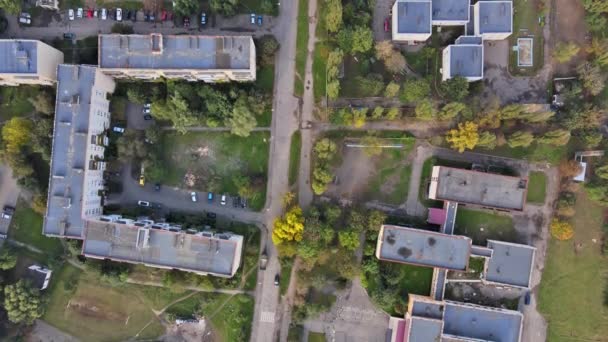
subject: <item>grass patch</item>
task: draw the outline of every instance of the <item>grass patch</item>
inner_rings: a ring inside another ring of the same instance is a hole
[[[324,42],[317,42],[315,45],[315,50],[313,56],[313,63],[312,67],[313,77],[313,89],[315,101],[317,103],[321,101],[326,95],[327,75],[327,60],[329,53],[329,49],[328,45]]]
[[[475,149],[474,152],[484,153],[487,154],[526,160],[534,162],[548,162],[553,165],[558,165],[561,160],[568,154],[568,146],[553,146],[542,144],[533,143],[530,147],[523,147],[511,148],[507,145],[497,147],[493,150]]]
[[[518,67],[517,62],[518,53],[509,48],[509,70],[513,75],[520,76],[529,76],[534,75],[543,67],[544,50],[543,46],[544,42],[543,37],[543,28],[539,22],[539,16],[543,14],[539,12],[538,5],[538,1],[520,0],[513,0],[513,11],[517,14],[513,16],[513,33],[509,38],[510,46],[517,46],[517,38],[533,38],[533,67]]]
[[[295,60],[296,66],[296,71],[294,87],[294,92],[296,96],[302,96],[304,91],[304,83],[306,63],[308,52],[307,48],[309,37],[308,8],[308,1],[298,1],[297,33],[296,46],[296,55]]]
[[[58,238],[51,238],[47,237],[42,234],[43,217],[28,206],[28,204],[24,201],[20,200],[16,206],[16,210],[10,225],[9,232],[9,237],[15,240],[32,246],[39,249],[50,256],[60,256],[63,252],[63,246]]]
[[[535,203],[542,204],[545,202],[546,188],[546,175],[542,172],[538,172],[534,171],[530,173],[528,183],[527,202],[531,203]]]
[[[401,265],[401,271],[404,276],[402,278],[399,284],[400,288],[408,293],[422,295],[429,295],[431,287],[432,279],[433,269],[428,267],[423,267],[411,265]]]
[[[280,290],[280,294],[283,295],[285,294],[289,286],[290,279],[294,260],[293,258],[282,258],[284,259],[280,259],[281,270],[280,275],[280,281],[279,286]]]
[[[325,334],[323,333],[313,332],[309,332],[308,337],[308,342],[324,342],[326,341]]]
[[[226,132],[191,132],[184,134],[171,132],[164,135],[160,144],[162,146],[161,157],[167,166],[161,182],[166,185],[187,188],[183,177],[189,172],[196,175],[196,182],[193,188],[202,192],[211,191],[218,193],[238,194],[238,190],[234,182],[235,176],[248,176],[256,196],[249,198],[249,206],[255,210],[260,210],[265,204],[269,145],[269,132],[252,132],[250,136],[245,138],[236,136]],[[199,153],[200,149],[207,149],[208,153],[202,157]]]
[[[374,158],[377,162],[375,175],[370,179],[365,196],[366,200],[378,200],[385,203],[396,205],[403,203],[406,200],[409,187],[409,182],[411,174],[411,165],[407,164],[405,160],[411,151],[415,143],[414,139],[403,139],[404,144],[404,148],[400,149],[384,149],[381,155]]]
[[[271,2],[272,7],[268,8],[262,6],[263,0],[241,0],[239,4],[240,5],[239,10],[240,13],[247,14],[255,13],[256,15],[262,14],[274,16],[278,16],[279,13],[278,2]]]
[[[301,339],[304,332],[304,328],[302,325],[296,324],[291,324],[288,331],[287,342],[301,342]]]
[[[294,185],[298,178],[299,164],[300,160],[301,142],[301,133],[298,129],[298,131],[294,132],[291,138],[290,154],[289,175],[289,185]]]
[[[504,215],[494,214],[476,210],[466,209],[459,207],[456,217],[455,230],[455,235],[465,235],[473,239],[473,244],[485,246],[487,239],[504,241],[509,242],[520,242],[511,217]]]
[[[582,341],[603,340],[608,334],[608,325],[605,320],[608,315],[608,306],[604,305],[605,290],[607,283],[608,264],[598,245],[590,241],[601,236],[605,208],[591,201],[584,192],[579,192],[575,205],[576,213],[572,220],[575,233],[573,240],[569,241],[558,241],[554,239],[550,239],[548,247],[546,261],[539,293],[539,309],[548,322],[547,341]],[[575,249],[575,243],[581,242],[582,247]]]
[[[260,68],[256,74],[256,79],[255,83],[257,88],[267,93],[272,94],[274,85],[274,64],[269,65],[265,65]]]
[[[21,85],[16,87],[8,86],[0,87],[0,121],[6,121],[14,117],[21,117],[30,114],[34,111],[34,107],[29,101],[30,98],[34,98],[41,89],[37,86]]]

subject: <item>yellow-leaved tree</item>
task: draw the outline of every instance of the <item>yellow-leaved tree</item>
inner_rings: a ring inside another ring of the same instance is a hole
[[[470,121],[465,123],[458,123],[458,129],[453,129],[448,132],[446,136],[446,140],[450,143],[452,148],[458,150],[461,154],[466,149],[472,149],[476,146],[479,141],[478,125],[475,123]]]
[[[557,239],[563,241],[571,239],[574,235],[574,231],[571,224],[567,222],[558,220],[559,219],[553,219],[551,223],[551,227],[550,228],[552,236]]]
[[[304,227],[304,219],[302,210],[299,206],[294,206],[286,212],[282,218],[275,219],[273,226],[272,241],[273,239],[274,244],[278,245],[284,242],[293,241],[301,241]]]

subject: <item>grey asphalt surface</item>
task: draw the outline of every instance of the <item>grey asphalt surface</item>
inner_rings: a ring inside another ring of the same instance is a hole
[[[2,209],[5,205],[9,205],[15,207],[17,203],[19,197],[20,189],[12,175],[12,170],[5,165],[0,165],[0,209]],[[8,234],[8,226],[7,229],[0,229],[1,234]]]

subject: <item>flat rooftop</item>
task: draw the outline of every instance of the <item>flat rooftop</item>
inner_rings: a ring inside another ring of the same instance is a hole
[[[443,322],[440,320],[417,317],[411,317],[409,324],[409,341],[415,342],[418,341],[440,341],[442,333],[443,327]]]
[[[178,232],[144,228],[112,222],[107,222],[86,220],[85,240],[83,244],[83,255],[136,263],[142,263],[153,266],[182,269],[192,271],[232,276],[234,260],[239,260],[242,237],[237,235],[231,235],[231,239],[211,238]]]
[[[431,33],[431,4],[430,0],[401,0],[396,3],[397,9],[397,33]]]
[[[483,74],[483,45],[475,44],[470,45],[451,45],[447,47],[450,51],[450,73],[451,77],[459,76],[466,77],[481,77]]]
[[[432,301],[420,300],[413,301],[411,312],[412,316],[415,316],[441,320],[443,318],[444,304],[442,303]]]
[[[443,332],[445,334],[487,341],[502,342],[518,342],[520,339],[523,316],[520,312],[479,306],[470,304],[451,302],[446,302],[443,323],[444,321]]]
[[[432,181],[429,193],[429,197],[434,199],[441,200],[453,201],[461,203],[479,205],[501,209],[516,210],[523,210],[526,199],[527,187],[527,180],[522,178],[448,167],[440,166],[435,166],[433,169],[432,178],[437,180]]]
[[[248,69],[252,66],[251,53],[256,50],[251,36],[211,36],[189,35],[137,35],[101,34],[99,38],[99,67],[107,69],[115,68],[146,69],[189,69],[193,70]]]
[[[43,230],[44,234],[63,235],[70,237],[81,237],[84,225],[82,217],[82,203],[84,182],[87,156],[86,155],[91,94],[95,82],[96,68],[92,66],[81,66],[62,64],[57,68],[57,92],[52,149],[51,171],[46,215]],[[73,102],[76,97],[80,103],[74,106]]]
[[[530,277],[533,267],[535,252],[535,248],[530,246],[510,243],[492,240],[488,240],[488,247],[494,251],[488,261],[486,273],[484,277],[488,281],[527,288],[530,286]]]
[[[472,44],[477,45],[481,45],[483,42],[482,37],[478,36],[461,36],[456,39],[455,44],[458,45],[470,45]]]
[[[384,225],[381,227],[376,254],[379,259],[432,267],[436,267],[455,270],[466,270],[468,265],[470,251],[472,242],[469,237],[449,235],[428,231],[410,228],[388,225]]]
[[[432,21],[469,21],[470,0],[432,0]]]
[[[0,73],[13,74],[32,74],[37,72],[37,49],[40,42],[33,40],[24,40],[2,39],[0,42]]]
[[[479,1],[476,6],[479,6],[478,14],[479,26],[479,34],[488,33],[508,33],[512,32],[513,8],[511,1]]]

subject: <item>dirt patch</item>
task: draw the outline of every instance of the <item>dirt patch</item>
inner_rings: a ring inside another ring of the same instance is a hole
[[[164,341],[195,342],[205,342],[218,341],[217,337],[210,328],[205,320],[201,320],[198,322],[189,323],[179,324],[181,325],[173,324],[167,328],[167,334],[164,339]]]
[[[336,184],[331,184],[328,188],[327,194],[334,197],[339,198],[347,197],[352,199],[365,190],[369,180],[373,173],[374,169],[374,163],[372,159],[364,153],[361,149],[344,147],[343,150],[343,161],[341,165],[336,171],[337,180]]]
[[[574,42],[581,48],[579,54],[572,59],[569,63],[561,64],[555,63],[554,72],[556,76],[572,76],[577,65],[586,59],[587,55],[586,49],[588,45],[588,33],[585,21],[585,12],[581,1],[563,0],[555,0],[556,12],[553,17],[556,22],[553,28],[553,33],[555,38],[555,42]]]
[[[107,321],[126,321],[129,317],[124,313],[107,310],[101,306],[95,304],[95,301],[85,298],[80,298],[68,301],[68,308],[74,311],[83,316],[97,319]]]

